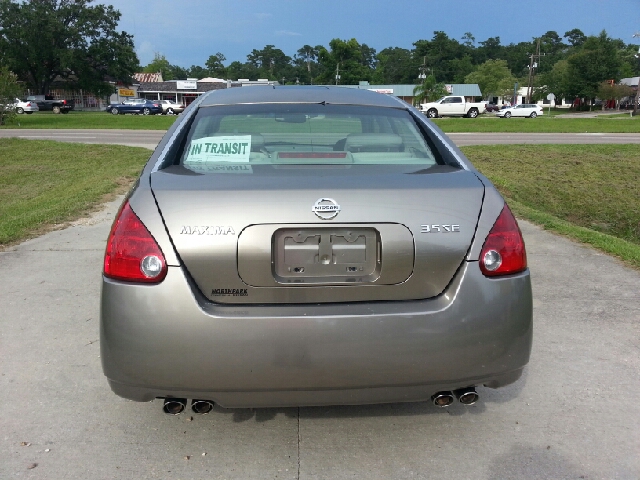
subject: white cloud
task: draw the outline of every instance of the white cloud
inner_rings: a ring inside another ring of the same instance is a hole
[[[146,65],[152,61],[154,57],[156,50],[154,46],[150,41],[144,41],[136,48],[136,52],[139,58],[140,63],[142,66]]]

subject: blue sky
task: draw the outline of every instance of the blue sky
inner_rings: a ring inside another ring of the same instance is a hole
[[[640,38],[632,38],[633,33],[640,32],[640,0],[533,0],[529,2],[509,0],[329,0],[235,0],[97,0],[112,5],[122,13],[120,28],[134,35],[136,49],[142,65],[148,64],[156,51],[165,55],[169,62],[180,66],[203,65],[209,56],[219,51],[227,57],[226,65],[235,60],[243,62],[251,51],[272,43],[291,57],[303,44],[327,46],[332,38],[355,39],[379,51],[390,46],[411,49],[415,40],[432,38],[434,31],[441,30],[459,41],[465,32],[472,32],[477,42],[499,35],[502,45],[529,40],[553,29],[561,36],[568,30],[578,28],[588,35],[594,35],[605,29],[611,37],[640,45]]]

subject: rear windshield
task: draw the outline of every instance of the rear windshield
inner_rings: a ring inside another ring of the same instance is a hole
[[[255,105],[218,106],[200,108],[191,126],[179,157],[181,164],[188,168],[199,171],[213,170],[216,166],[234,164],[254,165],[313,164],[372,164],[381,165],[408,164],[428,167],[441,163],[411,115],[405,110],[388,108],[336,105],[306,104],[261,104]]]

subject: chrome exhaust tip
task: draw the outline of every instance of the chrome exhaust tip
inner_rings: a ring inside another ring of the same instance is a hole
[[[163,410],[166,414],[173,415],[177,415],[183,412],[186,407],[187,399],[177,398],[164,398]]]
[[[192,402],[191,407],[194,413],[203,415],[208,413],[212,410],[215,405],[213,401],[193,399]]]
[[[454,392],[460,403],[467,405],[473,405],[478,401],[479,397],[474,387],[468,387],[466,388],[459,389]]]
[[[431,398],[435,406],[440,407],[446,407],[452,404],[454,400],[454,396],[452,392],[448,391],[442,391],[444,392],[439,392],[433,395]]]

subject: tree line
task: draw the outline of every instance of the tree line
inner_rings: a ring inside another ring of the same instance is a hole
[[[235,61],[227,64],[225,55],[220,52],[210,55],[203,66],[196,65],[186,68],[172,64],[160,53],[144,68],[144,72],[162,72],[164,79],[217,77],[222,78],[255,80],[265,78],[287,84],[356,84],[360,81],[368,81],[373,84],[462,83],[478,83],[484,96],[512,93],[516,81],[521,86],[528,86],[530,67],[534,66],[534,97],[541,97],[552,91],[558,98],[595,98],[602,87],[602,82],[640,75],[638,46],[609,36],[604,30],[598,36],[588,36],[576,28],[559,35],[556,31],[548,31],[538,38],[518,43],[502,44],[499,35],[477,42],[472,33],[467,33],[459,40],[449,37],[444,31],[435,31],[431,39],[414,41],[412,49],[389,47],[379,51],[353,38],[349,40],[335,39],[330,41],[328,47],[304,45],[291,57],[273,45],[267,45],[261,49],[253,49],[245,62]]]
[[[121,14],[110,5],[96,4],[91,0],[0,0],[0,68],[13,72],[23,84],[34,92],[45,94],[58,82],[68,90],[79,89],[101,96],[112,93],[114,82],[130,83],[134,72],[161,72],[166,80],[175,79],[212,77],[255,80],[265,78],[287,84],[357,84],[360,80],[375,84],[422,84],[422,94],[441,90],[443,83],[478,83],[484,96],[501,95],[512,89],[516,81],[522,86],[527,84],[533,54],[541,53],[535,59],[535,95],[540,96],[552,91],[559,98],[596,97],[604,82],[640,74],[637,46],[611,37],[604,31],[598,36],[588,36],[578,29],[567,31],[561,37],[556,31],[548,31],[537,39],[503,45],[498,35],[478,42],[471,33],[465,33],[460,40],[449,37],[444,31],[434,31],[432,38],[414,41],[412,48],[388,47],[379,51],[353,38],[346,40],[335,38],[326,45],[303,45],[291,57],[274,45],[252,50],[243,61],[228,62],[221,51],[210,55],[204,64],[186,68],[172,64],[159,52],[147,66],[141,66],[135,52],[133,36],[117,29]]]

